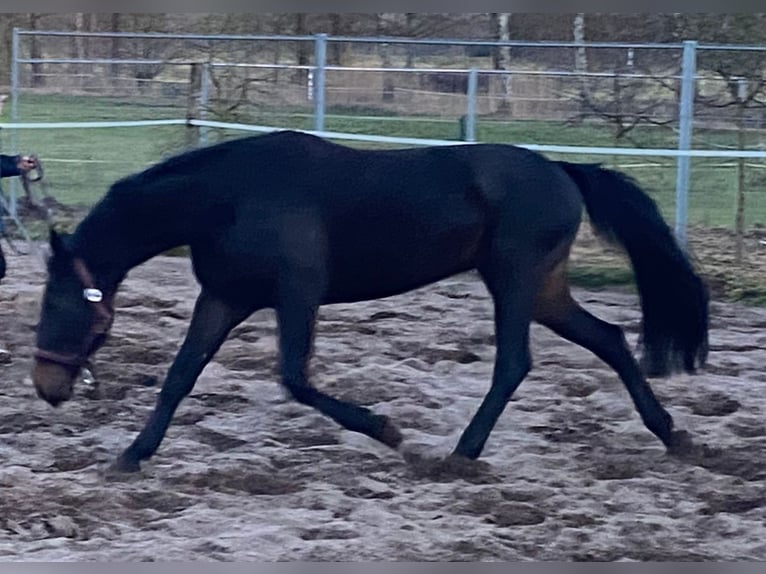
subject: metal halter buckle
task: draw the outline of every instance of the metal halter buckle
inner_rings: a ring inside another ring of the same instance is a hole
[[[85,288],[83,291],[83,297],[88,301],[94,303],[100,303],[103,299],[103,294],[101,290],[96,288]]]

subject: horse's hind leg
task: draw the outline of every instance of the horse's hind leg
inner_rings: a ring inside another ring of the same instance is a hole
[[[113,469],[124,472],[139,471],[140,461],[151,457],[156,451],[165,434],[174,413],[183,398],[190,392],[203,369],[219,348],[232,328],[246,318],[253,310],[235,308],[208,294],[203,290],[196,303],[190,326],[185,339],[169,370],[165,381],[159,394],[155,408],[144,427],[132,444],[121,454],[113,465]]]
[[[393,448],[398,447],[403,437],[386,416],[373,414],[369,409],[331,397],[310,385],[306,372],[311,351],[317,306],[305,302],[305,292],[294,297],[286,297],[283,302],[277,309],[277,318],[279,326],[280,350],[280,366],[283,384],[293,397],[299,402],[313,407],[348,430],[360,432]]]
[[[642,373],[638,364],[629,350],[621,328],[597,318],[585,310],[572,299],[566,279],[566,267],[564,261],[546,277],[535,303],[535,320],[548,327],[561,336],[591,351],[616,371],[626,387],[646,427],[658,437],[671,450],[682,436],[673,432],[673,421],[671,415],[662,407]]]
[[[478,458],[492,430],[513,394],[531,368],[531,360],[529,348],[529,327],[532,316],[534,296],[537,285],[534,263],[511,262],[509,256],[479,270],[493,298],[495,307],[496,357],[491,387],[473,418],[462,434],[453,454],[473,459]]]

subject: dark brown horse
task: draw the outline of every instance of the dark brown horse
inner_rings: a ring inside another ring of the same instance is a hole
[[[625,248],[634,268],[643,314],[644,372],[661,377],[677,367],[692,371],[706,359],[709,302],[706,289],[650,198],[627,176],[595,166],[549,161],[541,155],[509,145],[461,145],[388,151],[361,151],[300,133],[282,132],[227,142],[185,153],[116,183],[69,237],[51,232],[52,255],[38,330],[33,379],[39,395],[54,406],[71,397],[77,372],[103,342],[111,325],[113,296],[129,269],[174,246],[189,245],[201,290],[187,335],[167,375],[153,413],[135,440],[118,458],[115,468],[133,472],[156,451],[178,406],[233,327],[260,308],[275,308],[278,320],[282,382],[296,400],[311,405],[343,426],[397,448],[402,436],[390,419],[318,391],[306,378],[317,309],[322,304],[363,301],[402,293],[474,268],[486,284],[495,304],[496,360],[491,388],[458,442],[454,454],[477,459],[502,411],[530,368],[529,327],[533,319],[593,352],[618,372],[647,428],[671,450],[689,447],[688,434],[673,430],[672,418],[659,403],[627,346],[621,328],[594,317],[572,299],[564,270],[585,206],[596,231]]]

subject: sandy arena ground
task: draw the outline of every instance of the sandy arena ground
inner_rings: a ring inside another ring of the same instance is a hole
[[[36,397],[28,374],[44,274],[35,256],[9,256],[9,275],[0,285],[0,342],[12,350],[13,362],[0,367],[0,560],[758,560],[766,560],[766,310],[721,303],[712,304],[711,354],[706,372],[651,382],[677,423],[710,449],[697,465],[672,458],[643,426],[617,376],[594,356],[535,325],[533,331],[534,368],[502,416],[479,463],[456,475],[430,473],[364,436],[341,430],[331,420],[286,399],[275,377],[275,323],[272,311],[260,312],[235,330],[181,406],[162,446],[139,475],[119,481],[105,479],[103,470],[144,424],[161,380],[184,334],[197,290],[187,259],[159,257],[132,271],[120,291],[111,342],[96,355],[97,389],[79,384],[74,400],[55,410]],[[433,458],[448,454],[488,388],[494,355],[491,303],[480,281],[469,273],[403,296],[368,303],[325,307],[321,313],[312,370],[315,385],[392,417],[403,429],[406,451]],[[636,297],[628,292],[575,290],[578,299],[592,312],[624,327],[634,346],[640,318]]]

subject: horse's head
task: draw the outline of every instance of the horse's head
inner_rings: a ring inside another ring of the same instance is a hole
[[[37,347],[32,373],[32,379],[39,396],[55,406],[71,397],[76,376],[92,354],[104,343],[111,325],[113,313],[106,296],[96,285],[93,278],[84,261],[73,253],[69,246],[69,237],[51,230],[50,242],[52,254],[48,263],[48,279],[43,298],[40,320],[37,329]]]

